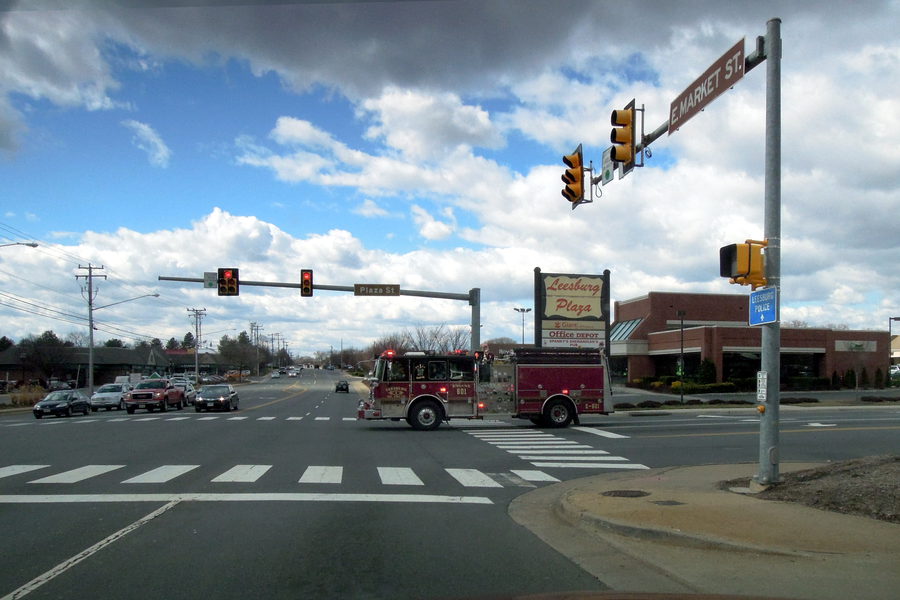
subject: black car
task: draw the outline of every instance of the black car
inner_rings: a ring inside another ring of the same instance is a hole
[[[239,398],[237,393],[233,386],[229,384],[216,384],[203,386],[197,393],[194,403],[196,413],[205,409],[209,410],[217,408],[222,409],[225,411],[238,410],[239,406]]]
[[[335,387],[335,392],[342,392],[349,393],[349,383],[345,380],[338,380]]]
[[[60,390],[51,392],[43,399],[34,405],[33,412],[35,418],[39,419],[46,415],[64,416],[68,417],[75,413],[80,413],[83,415],[88,415],[90,411],[90,399],[85,393],[79,390]]]

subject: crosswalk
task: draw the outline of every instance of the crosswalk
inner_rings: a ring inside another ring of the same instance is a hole
[[[372,468],[353,468],[352,478],[348,480],[347,471],[343,466],[329,465],[310,465],[301,470],[299,478],[293,479],[300,487],[314,485],[333,486],[350,483],[359,483],[392,486],[428,487],[454,485],[466,488],[536,487],[540,484],[559,482],[557,478],[540,470],[514,469],[507,472],[489,473],[473,468],[446,468],[416,472],[413,468],[401,466],[379,466]],[[128,466],[123,464],[93,464],[57,471],[50,464],[15,464],[0,467],[0,494],[6,484],[17,486],[24,482],[28,487],[57,489],[93,480],[101,480],[107,484],[145,487],[176,482],[180,477],[205,467],[197,464],[182,464],[162,465],[134,474]],[[214,484],[263,484],[276,467],[270,464],[236,464],[205,480]]]
[[[498,429],[494,430],[476,429],[463,429],[464,432],[496,448],[516,456],[536,467],[545,468],[584,469],[649,469],[646,465],[631,462],[625,457],[613,455],[608,451],[542,431],[530,429]],[[593,430],[589,432],[599,436],[612,439],[626,437],[621,435],[600,430]]]

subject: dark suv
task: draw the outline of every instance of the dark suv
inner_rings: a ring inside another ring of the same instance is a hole
[[[349,393],[349,383],[345,380],[339,380],[336,384],[335,388],[335,392],[342,392]]]

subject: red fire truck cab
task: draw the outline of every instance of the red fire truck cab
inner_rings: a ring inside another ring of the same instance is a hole
[[[429,430],[437,428],[441,422],[456,418],[475,419],[493,416],[510,416],[529,419],[536,424],[551,427],[566,427],[582,414],[607,414],[613,410],[604,353],[591,349],[562,349],[520,348],[501,358],[481,353],[471,355],[464,353],[442,355],[414,352],[399,355],[388,349],[376,361],[372,376],[367,380],[370,388],[369,399],[359,402],[358,420],[405,419],[414,429]]]

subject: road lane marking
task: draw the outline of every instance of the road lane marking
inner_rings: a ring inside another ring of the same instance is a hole
[[[328,421],[332,418],[328,417],[315,417],[315,421]]]
[[[0,478],[2,478],[15,475],[29,472],[49,467],[51,465],[12,465],[0,468]]]
[[[232,482],[245,483],[251,483],[256,481],[270,469],[273,465],[237,465],[211,480],[216,483],[223,482],[234,483]]]
[[[258,416],[257,421],[271,421],[275,420],[276,417],[268,416],[266,417],[259,417]]]
[[[140,418],[132,419],[137,422],[150,421],[158,420],[161,418],[159,417],[142,417],[144,418]]]
[[[528,439],[517,439],[513,441],[506,440],[502,441],[487,441],[487,443],[501,447],[502,447],[512,444],[524,444],[526,443],[532,445],[579,445],[579,442],[560,439],[551,440],[547,439],[534,440]]]
[[[627,439],[629,436],[619,434],[599,429],[587,427],[576,426],[571,429],[588,433],[611,439]]]
[[[552,455],[608,455],[609,451],[592,449],[590,450],[572,450],[567,448],[563,449],[557,449],[552,451]],[[513,454],[520,454],[535,451],[533,450],[509,450],[507,451]]]
[[[503,486],[486,475],[475,469],[448,469],[446,471],[461,484],[466,487],[501,487]]]
[[[219,416],[208,416],[204,417],[200,417],[195,420],[202,421],[216,420],[220,418]]]
[[[509,451],[518,450],[524,450],[565,449],[590,449],[593,447],[586,445],[550,445],[544,446],[540,445],[520,444],[497,446],[495,447]]]
[[[550,475],[538,470],[511,470],[511,472],[527,481],[534,482],[559,482],[560,480]]]
[[[84,560],[90,557],[119,539],[150,521],[160,516],[178,504],[180,500],[172,499],[166,504],[77,554],[59,564],[3,597],[0,600],[12,600],[20,598],[33,591]]]
[[[552,454],[544,454],[540,455],[521,455],[518,457],[527,460],[544,460],[567,461],[594,461],[598,460],[607,461],[628,461],[629,459],[619,456],[563,456]]]
[[[341,484],[343,472],[343,467],[337,466],[308,466],[298,483],[314,483]]]
[[[250,417],[243,416],[239,416],[241,417],[231,417],[226,420],[232,421],[245,420],[246,420]]]
[[[192,417],[186,416],[177,416],[179,417],[174,417],[166,419],[166,421],[178,421],[190,419]]]
[[[75,483],[119,469],[126,465],[87,465],[61,473],[28,482],[28,483],[37,484]]]
[[[304,417],[289,417],[285,420],[292,421],[296,421],[303,420]]]
[[[635,463],[571,463],[549,462],[532,462],[533,466],[548,468],[591,468],[630,469],[650,469],[647,466]]]
[[[123,481],[122,483],[132,483],[136,484],[153,483],[164,483],[169,481],[194,469],[199,468],[200,465],[165,465],[142,474]]]
[[[377,467],[382,484],[387,485],[424,485],[421,479],[415,474],[411,468],[401,467]]]

